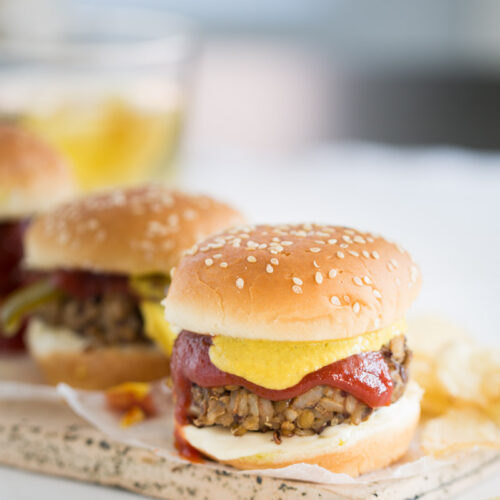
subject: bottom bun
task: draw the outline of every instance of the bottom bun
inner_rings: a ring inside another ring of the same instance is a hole
[[[36,319],[30,322],[27,333],[27,343],[29,352],[34,359],[47,382],[53,385],[60,383],[65,383],[73,387],[91,390],[102,390],[124,382],[146,382],[162,378],[169,374],[169,363],[164,354],[154,346],[139,344],[123,346],[115,346],[94,348],[89,346],[89,342],[81,336],[67,329],[50,327]]]
[[[180,427],[181,434],[192,446],[207,456],[222,463],[228,464],[240,469],[254,469],[277,468],[299,463],[315,464],[336,473],[345,473],[354,476],[384,467],[401,458],[408,449],[418,423],[420,411],[421,388],[415,383],[410,383],[401,399],[392,405],[378,409],[365,421],[358,425],[342,424],[327,428],[319,435],[284,438],[279,446],[273,442],[272,433],[249,432],[239,437],[233,436],[228,430],[217,427],[198,428],[191,425]]]

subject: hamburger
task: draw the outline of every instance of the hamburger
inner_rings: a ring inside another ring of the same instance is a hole
[[[60,155],[38,137],[14,126],[0,125],[0,307],[5,298],[15,290],[33,279],[33,275],[23,270],[21,264],[23,257],[22,237],[30,218],[36,213],[47,209],[54,204],[65,200],[74,194],[74,184],[69,167]],[[0,353],[20,351],[24,348],[23,335],[24,325],[20,324],[19,328],[4,332],[0,329]]]
[[[175,429],[177,448],[186,456],[194,457],[197,453],[241,469],[275,468],[298,463],[316,464],[335,472],[356,475],[386,466],[404,454],[413,436],[419,416],[420,389],[409,381],[410,350],[406,344],[404,315],[420,289],[420,270],[405,250],[381,237],[349,228],[325,225],[304,224],[275,226],[267,225],[237,227],[218,234],[193,247],[179,263],[164,303],[166,320],[179,331],[171,357],[171,373],[175,406]]]
[[[27,332],[28,348],[49,384],[64,382],[73,386],[88,389],[103,389],[127,381],[149,381],[168,375],[169,361],[153,341],[161,335],[160,343],[167,353],[171,350],[172,334],[165,322],[160,302],[170,281],[170,272],[184,251],[201,238],[242,220],[241,215],[231,207],[205,196],[193,196],[156,185],[96,194],[60,206],[34,220],[25,234],[25,266],[44,275],[38,281],[10,296],[1,311],[5,325],[14,324],[24,317],[30,316]]]

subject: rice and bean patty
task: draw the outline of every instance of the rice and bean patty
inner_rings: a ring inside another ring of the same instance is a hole
[[[230,429],[233,434],[239,436],[249,431],[274,432],[274,440],[279,443],[281,436],[320,434],[326,427],[343,423],[358,424],[368,418],[373,410],[354,396],[342,390],[325,385],[319,385],[294,398],[278,401],[273,401],[260,397],[243,387],[231,385],[207,388],[201,387],[193,383],[191,387],[191,405],[189,413],[192,424],[198,427],[219,426]],[[411,358],[411,351],[407,348],[405,335],[398,335],[380,349],[389,368],[393,386],[391,403],[397,401],[404,392],[408,377],[408,368]]]

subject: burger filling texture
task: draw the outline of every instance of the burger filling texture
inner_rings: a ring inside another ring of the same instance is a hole
[[[255,362],[255,373],[245,378],[240,375],[245,369],[245,362],[235,358],[230,371],[222,371],[219,365],[229,367],[228,356],[217,356],[218,338],[184,331],[178,336],[172,355],[171,367],[176,405],[176,420],[181,425],[191,424],[197,427],[217,426],[228,429],[237,437],[249,432],[270,432],[278,445],[283,437],[319,434],[327,427],[345,423],[357,425],[368,418],[375,408],[392,404],[403,395],[408,379],[408,368],[411,357],[404,334],[404,323],[400,322],[388,328],[349,339],[324,342],[302,342],[303,349],[297,349],[296,342],[249,341],[245,339],[235,339],[248,346],[247,358]],[[251,345],[255,342],[267,343],[270,352],[274,353],[275,344],[280,344],[285,357],[295,351],[295,360],[289,359],[288,365],[279,354],[259,360],[261,345],[257,347],[257,358]],[[302,373],[300,366],[306,366],[306,374],[297,381],[287,373]],[[266,364],[269,382],[257,385],[254,380],[264,380]],[[290,385],[283,387],[279,373]],[[233,338],[225,345],[232,345]],[[347,352],[347,357],[340,357]]]
[[[47,275],[42,279],[10,295],[1,310],[2,320],[7,329],[13,329],[27,316],[41,320],[46,325],[67,330],[85,338],[89,347],[96,347],[135,343],[152,344],[152,336],[157,335],[156,328],[163,328],[164,350],[173,344],[173,335],[164,321],[160,301],[164,294],[169,281],[165,275],[155,275],[130,278],[126,276],[100,274],[81,271],[57,271]]]

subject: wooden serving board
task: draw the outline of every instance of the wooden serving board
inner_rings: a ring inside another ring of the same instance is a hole
[[[447,498],[493,473],[500,473],[500,453],[491,451],[476,451],[449,465],[422,477],[396,480],[390,483],[363,485],[321,485],[248,474],[234,474],[226,470],[194,464],[182,464],[159,457],[151,452],[111,441],[104,435],[77,416],[63,402],[31,401],[0,401],[0,463],[24,469],[90,482],[119,487],[156,498],[167,499],[277,499],[281,498],[292,499],[402,499],[415,498],[436,499]]]

